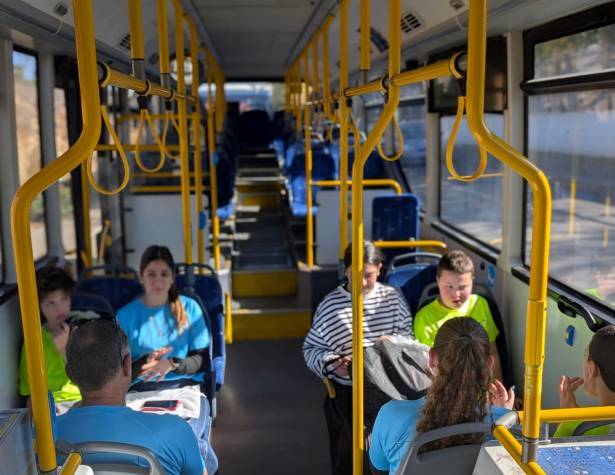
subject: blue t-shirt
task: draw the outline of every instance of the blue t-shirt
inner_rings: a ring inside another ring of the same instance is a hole
[[[113,442],[133,444],[146,448],[155,454],[168,475],[202,475],[205,467],[199,449],[198,443],[193,432],[188,423],[178,416],[141,413],[126,407],[114,406],[86,406],[72,409],[65,414],[57,418],[57,431],[58,439],[71,443],[90,442]],[[95,457],[91,456],[90,460],[126,462],[127,458],[133,463],[142,466],[147,466],[147,462],[137,457],[133,459],[129,457],[109,455],[100,455]],[[85,460],[86,465],[88,461],[87,454]]]
[[[177,327],[177,322],[171,311],[170,304],[154,307],[146,307],[139,298],[135,300],[118,310],[118,323],[128,337],[133,361],[147,355],[157,349],[169,346],[172,350],[163,358],[186,358],[190,352],[204,349],[210,345],[210,336],[204,320],[201,308],[195,300],[184,296],[179,296],[187,314],[189,325],[179,334]],[[182,379],[190,376],[169,372],[163,379],[167,380]]]
[[[371,444],[369,452],[370,461],[374,468],[391,473],[395,473],[407,452],[416,434],[416,425],[420,419],[425,398],[417,400],[393,400],[384,405],[380,410],[376,419],[371,437]],[[491,414],[486,417],[491,417],[494,421],[509,410],[492,405]]]

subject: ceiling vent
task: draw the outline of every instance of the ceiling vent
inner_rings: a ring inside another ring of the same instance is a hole
[[[127,51],[130,51],[131,47],[131,40],[130,33],[128,33],[119,39],[118,44],[118,46],[123,49]]]
[[[407,12],[402,15],[401,22],[401,28],[404,33],[408,34],[422,27],[423,24],[416,15],[411,12]]]

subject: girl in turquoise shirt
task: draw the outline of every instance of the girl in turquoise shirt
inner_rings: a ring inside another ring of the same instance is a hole
[[[377,416],[372,434],[369,454],[373,473],[396,473],[416,434],[456,424],[494,420],[512,408],[514,401],[514,389],[507,391],[501,383],[493,378],[494,359],[486,330],[472,318],[458,317],[449,320],[442,325],[436,335],[434,345],[429,354],[429,364],[434,374],[434,380],[425,398],[414,401],[392,401],[384,405]],[[466,434],[441,439],[425,445],[424,450],[434,450],[459,445],[478,443],[484,438],[484,434]]]
[[[120,326],[128,336],[133,362],[133,378],[139,380],[133,389],[142,390],[153,390],[192,384],[199,381],[208,361],[208,349],[210,338],[200,305],[193,299],[180,295],[174,284],[174,261],[169,249],[163,246],[150,246],[144,251],[140,265],[140,275],[144,289],[144,294],[119,310],[118,319]],[[157,384],[142,384],[152,382]]]

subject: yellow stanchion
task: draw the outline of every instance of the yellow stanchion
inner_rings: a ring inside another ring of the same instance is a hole
[[[47,393],[48,389],[43,350],[38,299],[30,227],[30,210],[33,200],[43,191],[74,169],[91,154],[99,139],[101,128],[101,122],[92,2],[80,0],[73,0],[73,11],[83,127],[81,134],[76,142],[68,151],[34,175],[19,188],[13,199],[11,210],[12,236],[23,330],[27,370],[30,383],[33,420],[37,438],[36,443],[38,466],[40,472],[51,472],[56,470],[57,465]]]
[[[339,115],[340,133],[339,146],[340,150],[339,167],[339,175],[341,183],[340,190],[340,223],[339,225],[340,239],[339,257],[340,263],[343,259],[345,250],[348,245],[348,188],[347,184],[348,180],[348,129],[349,107],[343,93],[347,86],[348,82],[348,16],[349,0],[341,0],[340,7],[340,19],[339,46],[340,50],[339,101]],[[355,155],[355,160],[358,156],[359,155]],[[357,141],[355,137],[355,145]]]
[[[67,457],[64,464],[60,470],[58,475],[74,475],[81,464],[82,460],[81,454],[76,452],[72,452]]]
[[[233,334],[232,311],[232,305],[230,293],[226,292],[225,295],[225,341],[228,345],[233,343]]]
[[[352,279],[353,341],[352,367],[353,391],[353,471],[354,475],[361,475],[363,471],[364,443],[364,422],[363,411],[364,401],[363,386],[363,302],[362,288],[363,274],[363,243],[364,239],[363,218],[363,182],[364,166],[371,152],[381,138],[399,103],[399,90],[398,86],[390,85],[388,93],[388,101],[384,106],[382,112],[361,148],[361,153],[353,162],[352,186]],[[389,0],[389,63],[388,72],[390,78],[400,72],[401,29],[400,31],[401,5],[401,0]]]
[[[313,228],[312,191],[312,159],[311,136],[311,106],[307,103],[309,100],[309,50],[310,46],[308,43],[304,56],[304,68],[306,87],[305,92],[304,117],[305,137],[304,135],[305,149],[305,172],[306,204],[307,209],[306,220],[306,264],[308,268],[313,267],[314,263]]]

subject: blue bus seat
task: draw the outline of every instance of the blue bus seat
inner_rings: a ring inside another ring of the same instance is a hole
[[[216,376],[216,389],[220,389],[224,382],[226,359],[226,345],[224,337],[225,331],[225,323],[224,300],[223,291],[215,272],[209,265],[203,265],[193,264],[194,270],[203,269],[210,273],[204,274],[194,273],[193,280],[192,289],[199,298],[207,314],[212,343],[211,347],[212,357],[212,363]],[[186,264],[177,264],[175,282],[177,287],[183,292],[188,286],[187,277],[185,272],[186,268]]]
[[[383,160],[375,150],[369,156],[364,167],[364,179],[378,179],[387,178],[384,168]],[[352,169],[354,161],[354,149],[349,146],[348,157],[348,174],[349,180],[352,179]]]
[[[298,153],[294,158],[290,170],[289,178],[291,205],[291,212],[294,217],[304,217],[307,215],[305,170],[305,153]],[[328,152],[326,148],[314,150],[312,156],[313,167],[312,170],[312,178],[314,181],[323,180],[331,180],[335,178],[335,165],[332,157]],[[318,188],[313,188],[313,201],[316,202],[316,197]],[[318,208],[313,208],[313,213],[316,214]]]
[[[107,299],[102,296],[95,294],[80,292],[75,292],[71,298],[71,311],[91,311],[101,316],[106,316],[115,317],[115,311]]]
[[[138,278],[138,274],[133,269],[126,267],[119,267],[106,265],[87,268],[83,270],[79,276],[75,291],[79,293],[94,294],[102,297],[107,300],[115,312],[133,300],[138,296],[144,292]]]
[[[418,238],[419,232],[419,215],[420,205],[418,197],[414,194],[408,193],[407,194],[388,196],[380,196],[373,199],[372,214],[372,239],[375,241],[383,240],[388,241],[409,240]]]

